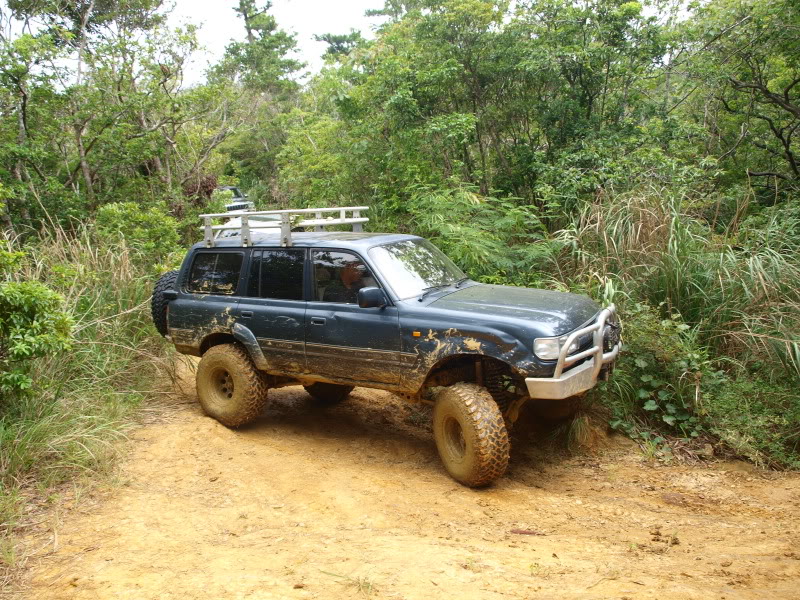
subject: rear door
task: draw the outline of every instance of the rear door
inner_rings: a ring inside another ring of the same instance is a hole
[[[400,333],[398,311],[394,306],[362,309],[357,304],[357,291],[364,287],[380,287],[364,261],[358,255],[347,251],[311,251],[313,294],[309,302],[305,320],[307,369],[322,378],[334,378],[354,382],[395,384],[399,382]]]
[[[217,249],[199,250],[194,255],[188,269],[179,285],[178,298],[170,303],[168,317],[170,334],[176,346],[198,349],[203,339],[208,335],[214,333],[229,333],[234,322],[243,282],[242,274],[245,255],[244,249]]]
[[[253,332],[268,363],[268,371],[278,374],[298,374],[305,370],[304,346],[306,302],[303,295],[303,287],[306,251],[299,248],[254,248],[252,252],[245,293],[239,301],[237,321]]]

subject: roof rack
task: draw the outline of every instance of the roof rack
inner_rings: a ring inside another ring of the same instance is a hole
[[[322,231],[329,226],[350,224],[354,233],[363,231],[362,224],[370,220],[360,214],[370,208],[366,206],[352,207],[319,208],[260,211],[237,210],[224,213],[208,214],[199,215],[203,221],[204,240],[206,247],[214,247],[216,239],[225,231],[238,231],[244,246],[252,246],[252,231],[280,230],[281,246],[292,247],[292,229],[313,227],[315,231]],[[222,225],[213,225],[213,219],[227,219]],[[323,216],[327,213],[338,213],[338,216]],[[313,215],[313,218],[302,218],[306,215]],[[265,220],[263,216],[273,216]],[[348,218],[347,213],[353,213]]]

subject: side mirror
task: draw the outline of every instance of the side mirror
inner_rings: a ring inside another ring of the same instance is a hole
[[[162,295],[164,299],[169,301],[177,299],[178,295],[178,291],[170,289],[169,289],[162,291]]]
[[[366,287],[358,290],[358,304],[360,308],[371,308],[375,307],[382,308],[389,304],[385,294],[380,288],[374,287]]]

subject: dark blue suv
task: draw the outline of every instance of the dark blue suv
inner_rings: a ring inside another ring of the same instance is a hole
[[[469,486],[484,486],[505,473],[509,457],[508,426],[513,423],[523,402],[530,401],[567,409],[600,378],[608,375],[619,350],[619,329],[613,305],[602,309],[587,297],[552,291],[483,284],[471,280],[449,259],[427,240],[412,235],[322,231],[281,234],[274,230],[210,239],[191,247],[179,271],[164,275],[152,295],[155,325],[183,353],[201,357],[197,373],[197,394],[205,412],[229,427],[239,427],[261,415],[270,388],[301,384],[316,400],[332,403],[345,399],[355,385],[389,390],[411,401],[433,403],[433,434],[444,465],[455,479]]]

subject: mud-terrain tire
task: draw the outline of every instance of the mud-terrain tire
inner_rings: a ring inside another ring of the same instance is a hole
[[[514,384],[509,375],[510,371],[499,363],[492,361],[488,361],[484,364],[485,376],[485,386],[497,404],[503,414],[507,413],[513,402],[517,399],[517,395],[508,389],[510,383]]]
[[[355,388],[351,386],[322,382],[316,382],[310,385],[305,385],[304,388],[314,399],[321,403],[328,405],[333,405],[342,402],[350,393]]]
[[[574,396],[561,400],[533,400],[528,402],[530,410],[536,417],[545,421],[554,422],[564,421],[574,417],[581,407],[582,403],[582,397],[578,396]]]
[[[268,385],[265,377],[255,366],[244,348],[236,344],[224,344],[211,347],[203,356],[199,364],[196,375],[196,386],[198,398],[205,413],[230,428],[239,427],[256,419],[261,413],[266,405],[268,394]]]
[[[508,466],[510,447],[507,430],[501,413],[496,403],[487,389],[476,384],[461,382],[441,389],[436,395],[433,413],[433,433],[440,457],[447,471],[454,479],[467,486],[478,487],[487,485],[504,474]]]
[[[175,289],[175,286],[179,272],[177,271],[169,271],[161,276],[155,284],[151,300],[151,312],[154,325],[158,332],[163,336],[168,335],[167,318],[167,309],[168,301],[162,296],[165,290]]]

